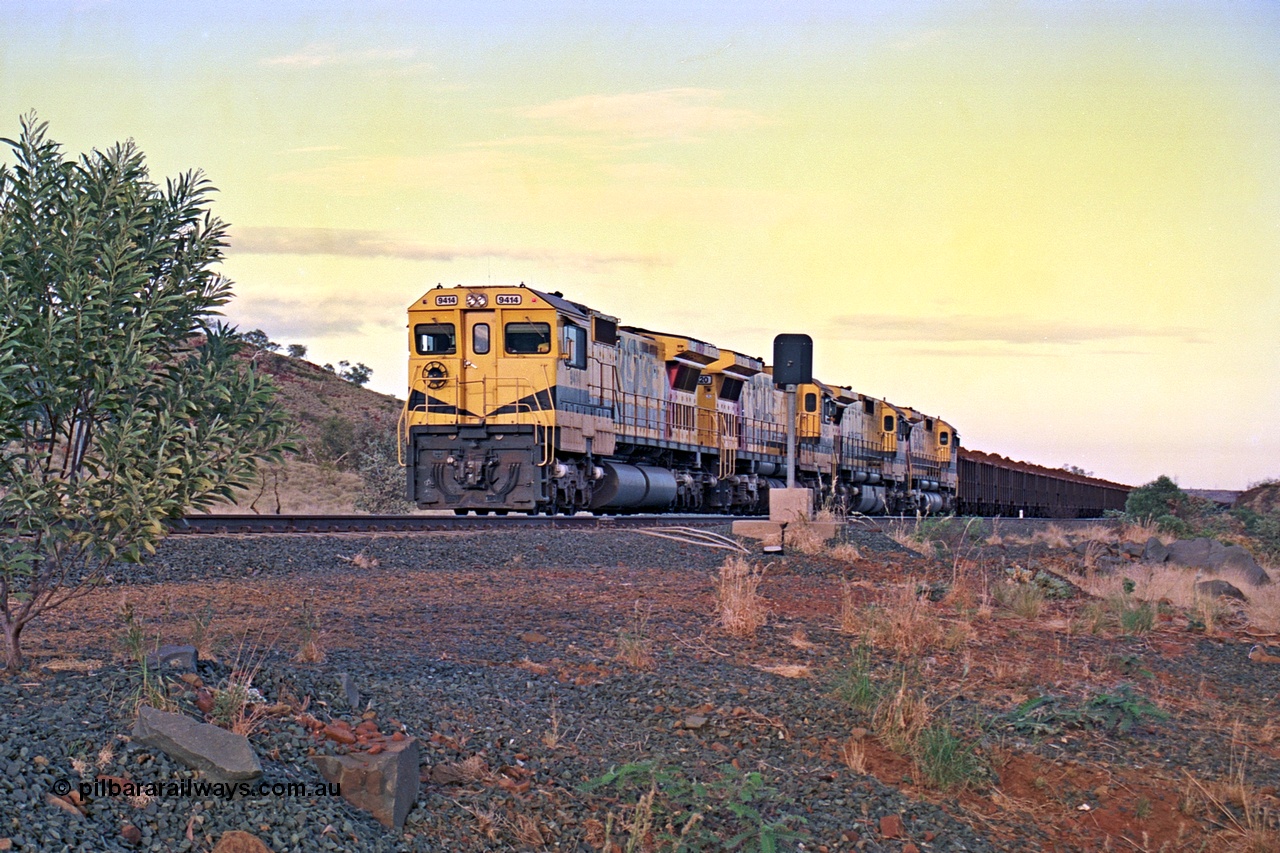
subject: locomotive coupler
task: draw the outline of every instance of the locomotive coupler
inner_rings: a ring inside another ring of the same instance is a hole
[[[464,489],[473,490],[488,490],[493,482],[493,473],[499,463],[497,456],[491,452],[482,454],[478,452],[470,455],[464,453],[447,458],[445,462],[453,467],[453,480]]]

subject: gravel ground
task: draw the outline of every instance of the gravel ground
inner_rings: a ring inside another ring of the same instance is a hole
[[[140,678],[132,668],[110,661],[89,672],[56,672],[0,683],[0,725],[7,734],[0,748],[0,833],[17,850],[207,850],[226,829],[250,830],[277,851],[380,850],[600,849],[587,836],[611,818],[622,820],[646,786],[609,786],[586,793],[579,786],[627,763],[655,761],[672,777],[713,782],[714,793],[736,792],[737,770],[761,773],[767,790],[748,800],[769,821],[796,832],[782,849],[902,850],[903,839],[880,839],[879,817],[900,814],[909,835],[930,850],[982,851],[995,849],[987,840],[934,805],[910,800],[897,791],[819,755],[821,733],[840,712],[819,682],[788,679],[740,664],[708,644],[670,651],[653,672],[630,671],[601,654],[577,650],[578,628],[539,612],[537,637],[513,628],[469,645],[470,659],[445,660],[428,637],[367,653],[335,648],[323,664],[298,664],[280,650],[267,653],[254,683],[269,700],[310,698],[308,712],[321,719],[360,719],[341,696],[337,674],[348,673],[386,732],[398,726],[421,741],[424,784],[402,834],[391,833],[366,814],[335,797],[160,798],[145,804],[107,797],[87,800],[83,818],[46,801],[56,782],[114,776],[140,782],[180,782],[196,775],[157,751],[127,741]],[[709,574],[726,553],[632,533],[525,532],[501,535],[382,536],[172,537],[148,565],[116,567],[114,585],[280,579],[336,583],[358,570],[389,577],[402,570],[484,574],[511,565],[535,576],[543,569],[587,575],[625,569]],[[308,753],[337,747],[314,739],[300,722],[276,718],[251,737],[269,782],[320,781]],[[430,768],[469,760],[482,774],[466,785],[430,782]],[[226,678],[229,664],[201,662],[199,675],[210,685]],[[873,531],[863,531],[857,541],[892,552],[896,546]],[[532,782],[526,791],[496,784],[512,776]],[[137,846],[121,834],[129,822],[142,830]],[[694,730],[683,725],[695,711],[707,720]],[[110,647],[83,650],[84,655],[111,656]],[[707,816],[732,823],[721,805]],[[370,568],[353,565],[359,554]]]
[[[295,614],[301,590],[328,590],[344,603],[325,605],[335,624],[323,664],[297,664],[283,642],[264,651],[254,684],[269,701],[307,702],[306,713],[326,722],[373,714],[384,732],[402,730],[420,741],[423,782],[402,834],[390,831],[337,797],[160,798],[150,802],[90,797],[82,817],[47,801],[55,783],[108,775],[143,782],[179,782],[195,775],[157,751],[128,742],[140,677],[119,659],[110,633],[117,596],[98,592],[98,611],[78,610],[31,640],[38,666],[56,651],[99,661],[87,671],[39,672],[0,685],[0,835],[16,850],[207,851],[225,830],[249,830],[276,851],[359,850],[395,851],[600,850],[604,825],[613,822],[615,843],[648,782],[581,788],[616,767],[652,761],[665,773],[657,805],[693,804],[697,795],[672,787],[673,779],[709,783],[705,824],[734,831],[765,824],[787,829],[782,850],[971,851],[1090,848],[1056,846],[1037,815],[988,833],[982,820],[958,819],[973,802],[936,794],[927,801],[904,794],[898,779],[853,773],[832,750],[858,722],[831,694],[828,673],[841,665],[850,646],[831,626],[831,586],[849,567],[824,557],[764,560],[779,614],[751,640],[732,640],[707,630],[708,579],[726,553],[630,532],[521,531],[462,535],[375,536],[172,537],[148,565],[116,567],[112,584],[158,609],[180,591],[194,597],[204,588],[252,590],[238,612],[246,624],[263,611]],[[1275,675],[1241,665],[1238,647],[1207,641],[1166,662],[1143,644],[1108,651],[1084,636],[1083,652],[1140,659],[1161,678],[1191,681],[1211,671],[1212,688],[1261,722],[1270,711],[1257,700],[1280,691]],[[1230,728],[1190,711],[1116,746],[1171,769],[1222,766],[1228,759]],[[251,739],[264,765],[264,782],[320,782],[309,754],[342,749],[315,737],[294,717],[271,718]],[[620,619],[636,595],[649,596],[656,667],[637,672],[614,659]],[[854,527],[848,537],[869,557],[865,571],[893,582],[903,550],[876,529]],[[199,675],[210,686],[224,682],[236,663],[226,651],[221,662],[201,662]],[[759,663],[803,662],[819,676],[784,678],[759,667]],[[360,708],[349,708],[338,685],[340,673],[348,674],[362,696]],[[735,818],[721,798],[736,796],[760,818]],[[466,781],[441,782],[438,768],[469,767]],[[881,821],[897,816],[905,828],[899,837],[885,837]],[[1268,758],[1252,771],[1264,784],[1277,766]],[[990,713],[980,689],[966,715]],[[796,646],[793,631],[803,623],[813,647]],[[758,772],[764,788],[754,793],[742,781]],[[121,832],[127,823],[142,831],[135,845]],[[175,687],[175,701],[189,709],[193,697]]]

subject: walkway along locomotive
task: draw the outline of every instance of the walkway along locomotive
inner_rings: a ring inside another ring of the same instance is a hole
[[[618,319],[555,294],[521,286],[434,287],[409,308],[409,392],[401,422],[401,441],[406,450],[408,498],[421,508],[479,512],[706,512],[751,514],[766,511],[768,490],[783,487],[786,436],[785,397],[772,383],[771,368],[758,359],[693,338],[619,325]],[[955,509],[958,436],[947,421],[816,380],[798,388],[796,481],[844,509],[864,513],[938,513]]]

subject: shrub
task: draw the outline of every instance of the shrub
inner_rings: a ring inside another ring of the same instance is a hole
[[[600,839],[603,850],[744,851],[777,851],[780,842],[802,837],[796,828],[804,823],[804,819],[781,811],[785,803],[758,772],[742,772],[729,765],[720,766],[709,778],[689,779],[682,770],[648,761],[611,768],[607,773],[578,787],[586,795],[605,787],[616,789],[622,799],[630,804],[631,819],[617,820],[612,811],[600,832],[609,837],[616,826],[628,835],[621,846],[608,837]]]
[[[415,505],[406,499],[404,469],[400,466],[398,440],[393,432],[383,431],[370,434],[357,454],[356,467],[362,481],[361,488],[354,501],[356,510],[378,514],[405,514],[415,511]]]
[[[1188,497],[1169,477],[1162,475],[1155,480],[1131,491],[1126,500],[1125,513],[1129,518],[1140,521],[1152,520],[1167,515],[1176,515],[1178,509],[1187,501]]]
[[[1034,619],[1039,616],[1044,602],[1044,593],[1038,585],[1030,583],[1006,583],[996,586],[994,594],[997,602],[1021,618],[1026,619]]]
[[[1102,729],[1125,734],[1143,719],[1163,720],[1168,718],[1168,714],[1157,707],[1126,683],[1122,683],[1108,692],[1098,693],[1084,700],[1073,701],[1066,697],[1050,694],[1033,697],[1003,716],[1005,727],[1021,733],[1038,736],[1059,734],[1066,729]]]
[[[869,648],[860,645],[855,651],[850,664],[836,675],[831,689],[835,698],[857,710],[864,711],[873,707],[879,699],[879,689],[871,677],[872,662]]]
[[[33,114],[23,118],[20,140],[4,140],[13,152],[14,165],[0,167],[0,355],[0,620],[10,672],[23,669],[20,634],[38,616],[94,589],[115,560],[141,561],[166,534],[165,520],[227,500],[254,482],[258,462],[277,460],[290,446],[286,417],[274,399],[273,386],[235,356],[242,345],[237,334],[216,320],[231,297],[231,284],[216,271],[228,229],[208,208],[213,189],[201,173],[191,172],[158,185],[151,180],[143,154],[130,142],[68,160]]]
[[[354,450],[356,439],[356,427],[351,421],[338,415],[334,415],[324,420],[320,427],[319,445],[313,452],[318,459],[331,463],[340,468],[348,467],[347,461]]]
[[[925,727],[919,734],[911,750],[911,755],[918,770],[931,786],[944,790],[962,789],[974,786],[986,775],[985,765],[975,752],[975,746],[962,740],[946,723],[939,725]]]

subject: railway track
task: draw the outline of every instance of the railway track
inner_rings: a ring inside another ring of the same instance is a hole
[[[644,514],[617,516],[535,516],[517,515],[503,516],[309,515],[225,515],[189,515],[170,524],[171,534],[246,534],[440,532],[456,532],[523,529],[600,530],[664,527],[714,527],[740,520],[767,520],[767,516],[689,515],[652,515]],[[968,523],[981,522],[972,532],[998,530],[1026,532],[1049,525],[1071,528],[1111,522],[1103,519],[1049,519],[983,518]],[[865,525],[888,533],[897,525],[913,525],[917,520],[913,517],[860,517],[847,523]],[[969,519],[957,519],[954,523],[965,524]]]
[[[728,524],[735,520],[758,520],[766,517],[710,515],[538,516],[513,515],[504,516],[306,515],[227,515],[188,515],[170,525],[171,534],[245,534],[439,532],[456,532],[521,529],[525,528],[598,530],[680,526],[685,527],[710,527]]]

